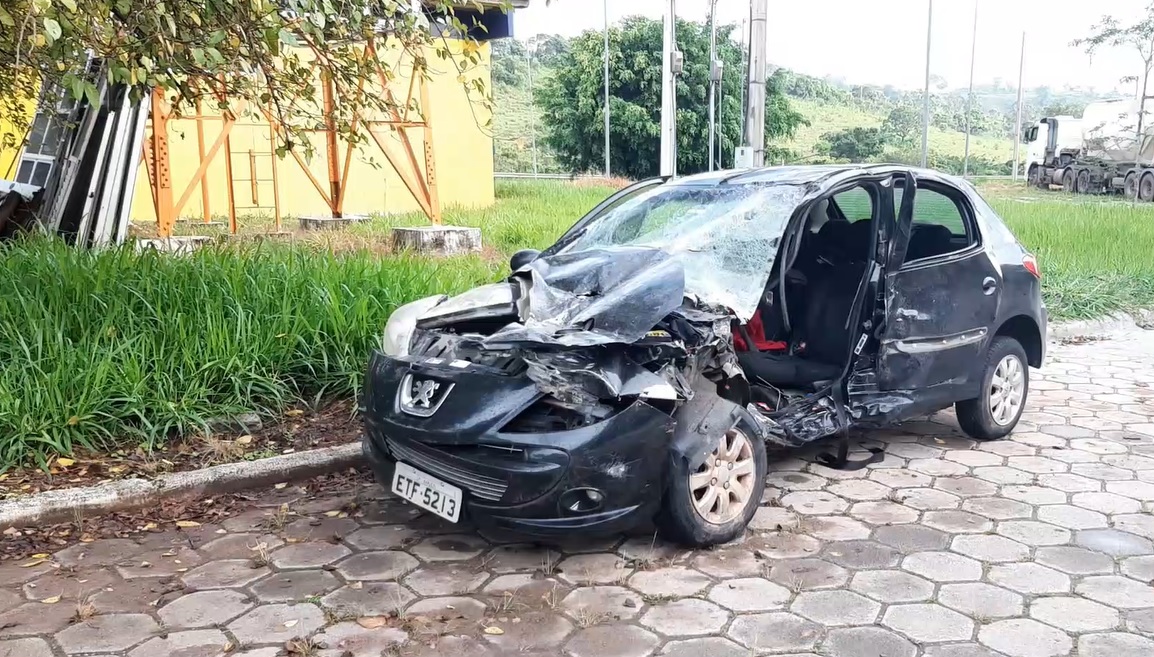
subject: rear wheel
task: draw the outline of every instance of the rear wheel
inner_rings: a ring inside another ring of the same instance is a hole
[[[711,454],[699,468],[690,472],[686,459],[675,455],[671,458],[669,483],[658,521],[659,528],[666,537],[687,547],[706,547],[731,541],[740,536],[758,508],[764,490],[767,466],[765,444],[743,420],[718,439]]]
[[[1082,169],[1077,172],[1076,183],[1076,192],[1080,194],[1086,194],[1090,193],[1091,180],[1091,176],[1088,169]]]
[[[1137,198],[1138,192],[1138,173],[1134,169],[1126,173],[1124,181],[1124,194],[1126,198],[1133,200]]]
[[[1029,382],[1028,362],[1022,345],[1016,340],[1007,336],[996,336],[992,342],[988,351],[982,375],[981,393],[974,399],[958,402],[955,407],[960,427],[968,435],[979,440],[996,440],[1008,435],[1015,427],[1022,414],[1028,394]]]
[[[1063,191],[1069,193],[1073,193],[1075,190],[1076,174],[1072,169],[1068,168],[1064,170],[1061,178]]]
[[[1139,199],[1145,202],[1149,202],[1154,201],[1154,174],[1147,172],[1140,177],[1139,194]]]

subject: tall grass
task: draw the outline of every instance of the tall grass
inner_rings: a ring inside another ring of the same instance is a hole
[[[350,396],[359,386],[367,358],[391,310],[405,301],[439,292],[460,290],[494,277],[494,264],[476,257],[425,261],[408,257],[377,258],[366,253],[336,255],[302,247],[266,247],[241,250],[205,250],[184,258],[123,249],[85,253],[55,241],[34,239],[0,248],[0,268],[6,284],[0,299],[0,467],[28,461],[42,463],[48,454],[112,447],[129,438],[149,447],[173,434],[201,427],[207,419],[248,411],[269,412],[294,401],[327,395]]]

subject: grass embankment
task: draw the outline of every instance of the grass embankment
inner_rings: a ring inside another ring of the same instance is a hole
[[[438,292],[453,292],[501,276],[508,255],[521,247],[544,247],[611,189],[565,183],[518,181],[498,184],[498,205],[485,210],[448,210],[445,222],[482,227],[489,250],[486,256],[433,260],[378,254],[390,225],[420,223],[418,215],[379,219],[353,229],[337,255],[319,243],[205,250],[186,258],[120,250],[84,253],[50,241],[32,240],[0,247],[0,268],[7,290],[0,298],[0,468],[22,463],[44,463],[48,455],[138,445],[151,446],[179,432],[196,431],[207,419],[253,410],[269,412],[327,396],[350,397],[359,387],[367,355],[378,339],[390,311],[403,302]],[[1020,188],[990,185],[984,191],[1026,245],[1038,254],[1044,271],[1044,289],[1053,317],[1085,317],[1154,303],[1154,206],[1026,192]],[[369,248],[348,250],[350,243]]]

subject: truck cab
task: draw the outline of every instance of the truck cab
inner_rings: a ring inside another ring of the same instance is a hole
[[[1073,116],[1064,115],[1043,118],[1025,129],[1023,136],[1027,154],[1026,165],[1030,184],[1038,184],[1043,166],[1057,167],[1066,165],[1077,156],[1082,144],[1082,120]]]

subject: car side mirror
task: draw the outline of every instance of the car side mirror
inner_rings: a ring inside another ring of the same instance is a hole
[[[516,271],[527,265],[537,259],[540,255],[540,251],[533,249],[524,249],[518,251],[511,256],[510,263],[512,271]]]

